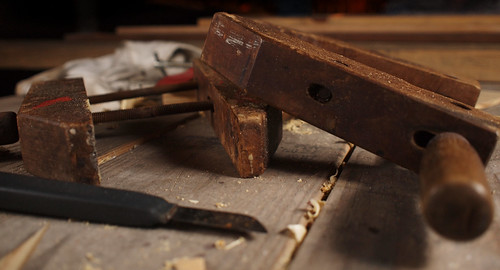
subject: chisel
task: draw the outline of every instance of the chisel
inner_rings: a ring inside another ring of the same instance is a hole
[[[78,183],[49,180],[36,177],[13,174],[0,172],[0,209],[17,212],[108,224],[135,227],[155,227],[166,224],[172,221],[222,229],[228,229],[238,231],[251,231],[266,232],[265,227],[257,220],[249,216],[233,213],[185,207],[170,203],[159,197],[138,192],[101,187]]]

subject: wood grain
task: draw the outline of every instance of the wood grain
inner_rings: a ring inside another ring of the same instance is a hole
[[[333,14],[320,17],[258,17],[261,19],[276,24],[293,28],[300,31],[317,34],[326,35],[344,40],[355,41],[408,41],[417,42],[422,41],[445,42],[498,42],[500,38],[500,19],[496,16],[479,15],[459,16],[445,15],[439,16],[435,15],[370,16],[344,16],[340,14]],[[203,39],[206,33],[212,18],[203,18],[198,21],[198,26],[122,26],[117,28],[116,33],[120,36],[131,38],[153,39],[164,38]]]
[[[306,210],[309,199],[319,197],[323,185],[340,164],[351,147],[337,138],[306,124],[284,132],[282,142],[265,173],[258,178],[242,179],[237,177],[237,173],[206,118],[189,119],[179,124],[179,119],[167,118],[163,119],[165,126],[173,127],[163,132],[161,136],[139,145],[130,151],[109,160],[101,165],[102,185],[144,192],[162,197],[170,201],[187,206],[240,212],[254,216],[265,225],[269,233],[244,235],[245,242],[229,250],[217,250],[213,245],[218,239],[229,243],[243,235],[192,227],[178,227],[174,225],[150,230],[118,227],[4,213],[0,213],[0,256],[7,253],[43,222],[50,222],[50,228],[24,269],[83,269],[91,267],[105,269],[162,269],[166,261],[184,257],[204,257],[208,269],[271,269],[283,258],[291,258],[297,243],[283,232],[288,224],[300,223]],[[6,153],[0,157],[0,170],[12,172],[14,166],[22,167],[17,147],[1,148]],[[120,139],[119,127],[100,134],[96,129],[97,152],[102,154],[100,142]],[[136,135],[140,134],[137,122],[128,127],[136,130]],[[18,156],[16,160],[9,160],[7,156]],[[143,136],[151,130],[145,129]],[[132,138],[130,134],[124,138]]]

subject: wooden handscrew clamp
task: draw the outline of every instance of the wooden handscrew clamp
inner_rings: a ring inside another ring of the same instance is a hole
[[[201,59],[195,66],[195,77],[200,82],[201,99],[209,99],[223,92],[239,95],[284,111],[380,156],[420,174],[423,212],[429,224],[438,232],[447,237],[458,240],[472,239],[480,235],[488,228],[493,216],[493,204],[483,167],[488,161],[497,142],[500,124],[496,118],[473,107],[479,95],[478,82],[463,80],[356,48],[339,41],[290,30],[266,23],[224,13],[216,13],[213,19],[205,42]],[[214,126],[229,153],[233,158],[239,143],[238,136],[232,136],[232,141],[226,139],[229,127]],[[208,73],[215,74],[217,80],[206,80]],[[249,159],[250,152],[236,159]],[[215,108],[213,118],[222,116]],[[226,113],[233,108],[229,100]],[[260,118],[273,118],[268,114],[263,114]],[[259,133],[266,134],[265,126]]]
[[[133,109],[91,113],[90,108],[83,81],[81,78],[39,82],[34,84],[26,96],[17,115],[13,112],[0,112],[0,144],[15,143],[19,138],[21,146],[21,151],[25,168],[34,175],[44,178],[92,184],[98,184],[100,180],[95,143],[94,124],[107,122],[147,118],[171,114],[210,110],[214,106],[209,102],[198,102],[162,105],[151,107],[144,107]],[[96,103],[133,97],[192,89],[197,86],[194,82],[187,83],[159,89],[138,90],[121,93],[90,97],[92,103]]]

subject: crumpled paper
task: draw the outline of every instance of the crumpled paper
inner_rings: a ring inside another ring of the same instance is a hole
[[[199,58],[201,54],[201,48],[188,44],[169,41],[125,41],[122,46],[116,49],[114,53],[95,58],[88,58],[72,60],[59,67],[43,72],[25,80],[19,82],[16,87],[16,95],[25,95],[34,81],[82,77],[84,81],[88,96],[104,94],[119,91],[129,90],[153,86],[166,75],[174,75],[183,72],[187,69],[186,65],[178,65],[184,63],[189,63],[195,58]],[[120,101],[92,105],[92,111],[115,110],[120,108]]]

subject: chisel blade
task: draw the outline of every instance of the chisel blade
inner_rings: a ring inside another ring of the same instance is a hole
[[[208,210],[196,208],[192,208],[177,206],[177,208],[170,220],[178,222],[187,223],[204,226],[222,229],[231,229],[241,231],[247,231],[268,232],[259,221],[252,217],[236,213],[217,211]]]
[[[228,229],[238,231],[250,231],[267,232],[259,221],[249,216],[233,213],[185,207],[170,203],[162,198],[144,193],[96,186],[72,182],[65,182],[34,177],[0,172],[0,209],[31,214],[118,225],[136,227],[154,227],[166,224],[172,221],[223,229]]]

